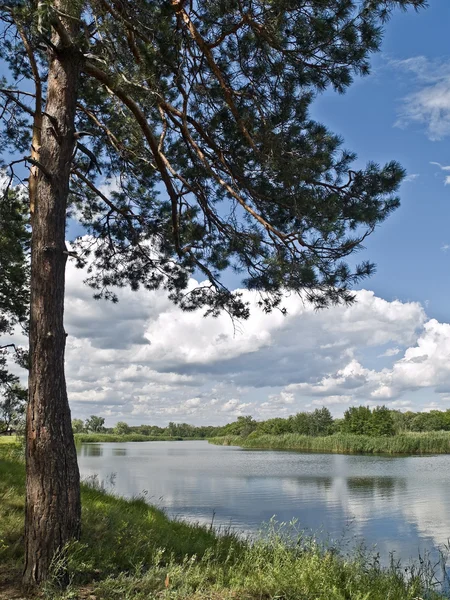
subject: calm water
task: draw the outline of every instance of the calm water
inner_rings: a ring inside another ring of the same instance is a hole
[[[417,457],[401,458],[242,450],[234,447],[221,447],[195,442],[158,442],[85,444],[79,448],[79,463],[82,477],[96,476],[105,482],[115,473],[114,493],[127,497],[144,494],[148,501],[165,509],[169,515],[208,524],[214,519],[215,526],[229,526],[247,533],[255,532],[274,515],[280,521],[298,520],[302,528],[336,539],[362,540],[381,555],[383,562],[387,562],[390,552],[395,551],[395,557],[407,561],[429,550],[434,557],[437,546],[447,544],[450,534],[450,456]]]

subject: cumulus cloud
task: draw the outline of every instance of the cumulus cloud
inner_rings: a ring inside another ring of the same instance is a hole
[[[448,359],[450,351],[450,324],[431,319],[425,323],[416,343],[405,350],[403,357],[394,363],[393,367],[378,370],[366,368],[354,358],[342,368],[333,373],[310,383],[304,382],[288,386],[287,390],[320,397],[324,404],[334,404],[337,398],[346,398],[356,402],[377,403],[386,403],[393,407],[410,406],[410,402],[400,399],[407,392],[412,392],[423,389],[429,389],[431,393],[441,394],[443,400],[447,400],[447,396],[450,392],[450,365]],[[444,407],[442,402],[434,402],[434,406]]]
[[[425,125],[430,140],[440,140],[450,134],[450,61],[432,61],[423,56],[418,56],[403,60],[391,61],[391,66],[413,76],[413,83],[415,90],[408,94],[403,100],[397,125],[403,128],[413,122]]]
[[[109,425],[121,419],[131,423],[166,423],[171,420],[199,423],[224,423],[241,415],[250,414],[259,419],[285,415],[327,404],[337,416],[353,403],[380,404],[386,402],[402,408],[401,402],[411,403],[405,396],[410,390],[430,389],[429,403],[450,396],[450,374],[447,359],[450,348],[450,325],[428,320],[424,308],[415,302],[386,301],[367,289],[356,292],[357,302],[351,306],[340,306],[319,312],[295,295],[287,295],[284,302],[289,314],[285,317],[278,311],[266,316],[257,305],[257,295],[243,290],[244,298],[252,305],[249,321],[233,324],[227,315],[204,319],[201,312],[184,313],[170,303],[162,292],[119,290],[119,304],[93,301],[90,290],[83,285],[84,273],[69,265],[68,269],[65,326],[68,333],[66,357],[68,386],[73,416],[84,418],[94,413],[107,417]],[[389,369],[375,357],[392,357],[394,362]],[[373,356],[370,366],[366,362],[367,351]]]
[[[221,406],[221,411],[229,414],[235,417],[244,415],[245,411],[249,409],[252,405],[252,403],[248,403],[242,402],[236,398],[232,398]]]

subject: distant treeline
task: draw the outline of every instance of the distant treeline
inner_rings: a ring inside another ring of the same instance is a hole
[[[321,437],[336,434],[350,434],[376,437],[396,435],[413,432],[450,431],[450,409],[443,411],[434,410],[430,412],[402,412],[381,406],[371,409],[365,406],[347,408],[343,418],[334,419],[328,408],[324,407],[310,412],[300,412],[285,418],[275,418],[264,421],[256,421],[250,416],[239,416],[236,421],[223,426],[197,426],[184,423],[171,423],[166,427],[151,425],[132,426],[122,421],[113,428],[104,428],[104,418],[93,415],[85,421],[75,418],[72,422],[74,433],[108,433],[117,436],[143,436],[158,439],[201,439],[226,436],[239,436],[245,438],[249,436],[296,434],[304,436]]]
[[[185,423],[175,423],[171,422],[167,427],[161,427],[154,425],[143,425],[133,426],[121,421],[117,423],[115,427],[109,428],[104,426],[105,418],[93,415],[84,421],[75,418],[72,422],[72,427],[75,434],[78,434],[77,439],[81,441],[113,441],[117,438],[128,441],[148,441],[152,439],[158,440],[183,439],[204,439],[224,434],[220,433],[222,427],[212,426],[196,426]],[[109,437],[100,437],[104,434],[109,434]],[[89,438],[87,434],[92,434]]]
[[[410,432],[450,431],[450,410],[425,412],[416,413],[411,411],[402,412],[381,406],[371,409],[365,406],[351,407],[345,411],[343,418],[333,418],[328,408],[323,407],[312,412],[301,412],[286,418],[275,418],[258,422],[249,417],[240,417],[234,422],[220,428],[219,436],[225,435],[246,437],[250,435],[254,437],[265,435],[280,435],[292,433],[305,436],[320,437],[336,434],[351,434],[377,437],[382,436],[392,436]]]

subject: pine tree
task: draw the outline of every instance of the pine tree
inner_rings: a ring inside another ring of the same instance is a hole
[[[64,376],[65,331],[63,326],[64,274],[67,257],[74,252],[80,264],[89,261],[89,280],[97,296],[116,300],[116,286],[166,290],[171,299],[187,310],[201,308],[213,316],[226,309],[235,318],[248,317],[248,306],[222,283],[221,272],[230,268],[241,274],[243,285],[259,292],[264,310],[280,307],[284,290],[296,291],[319,307],[353,300],[351,285],[373,272],[373,264],[364,263],[352,269],[345,260],[399,204],[396,192],[405,172],[395,161],[381,167],[370,162],[365,169],[353,169],[354,154],[342,148],[341,139],[310,118],[308,109],[316,94],[330,86],[343,93],[355,76],[368,73],[370,53],[380,48],[382,25],[394,8],[421,7],[425,0],[180,0],[164,1],[134,0],[16,0],[0,6],[4,27],[0,54],[9,65],[11,78],[2,83],[3,148],[14,153],[14,160],[4,159],[13,170],[21,162],[31,167],[28,180],[32,233],[30,340],[30,388],[27,435],[26,584],[45,580],[53,553],[80,532],[79,478]],[[65,244],[65,221],[72,210],[89,233],[69,253]],[[190,290],[190,275],[201,273],[209,283]],[[28,82],[20,92],[13,84],[17,80]],[[112,192],[104,193],[104,181],[112,182]]]

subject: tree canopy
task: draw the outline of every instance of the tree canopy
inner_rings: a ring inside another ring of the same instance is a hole
[[[1,93],[8,113],[1,141],[20,152],[30,143],[30,117],[39,126],[46,89],[44,85],[51,29],[58,31],[63,46],[78,54],[82,63],[76,115],[77,140],[71,167],[71,208],[91,236],[78,240],[77,251],[81,263],[90,255],[95,267],[89,280],[99,295],[115,299],[114,287],[127,284],[155,289],[164,286],[173,300],[186,309],[204,306],[214,314],[223,308],[242,318],[248,313],[238,294],[231,293],[223,284],[219,273],[228,267],[242,274],[242,285],[265,293],[262,302],[268,310],[279,304],[282,291],[288,288],[303,293],[318,306],[353,298],[347,288],[373,272],[374,266],[366,261],[352,269],[345,260],[399,204],[396,192],[405,172],[394,160],[381,167],[371,162],[363,170],[352,167],[356,155],[343,147],[341,138],[310,118],[309,108],[317,93],[329,86],[343,93],[355,75],[368,74],[370,54],[380,47],[383,23],[395,7],[422,6],[423,0],[352,0],[264,1],[130,2],[98,0],[79,7],[75,37],[64,30],[58,8],[50,1],[39,3],[42,10],[38,15],[34,4],[18,3],[15,9],[3,9],[3,20],[17,25],[16,33],[5,41],[2,54],[15,74],[35,80],[35,107],[29,94],[9,89]],[[188,290],[191,274],[202,275],[210,284]]]
[[[90,432],[94,432],[98,433],[103,431],[104,429],[105,418],[94,415],[91,415],[91,417],[87,419],[84,426],[86,431]]]

